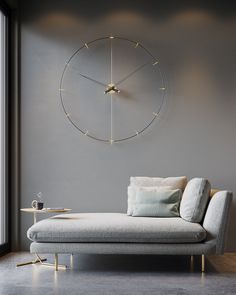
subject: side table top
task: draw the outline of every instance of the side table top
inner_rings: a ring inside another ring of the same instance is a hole
[[[33,213],[59,213],[68,212],[72,210],[72,209],[67,208],[57,209],[44,208],[40,210],[32,208],[21,208],[20,210],[24,212]]]

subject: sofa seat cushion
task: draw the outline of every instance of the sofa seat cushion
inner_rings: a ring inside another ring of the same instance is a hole
[[[179,217],[163,218],[137,217],[133,217],[120,213],[79,213],[75,214],[70,214],[58,215],[38,222],[29,228],[27,235],[30,240],[37,242],[101,242],[140,243],[196,243],[204,240],[206,236],[206,232],[200,224],[188,222]]]

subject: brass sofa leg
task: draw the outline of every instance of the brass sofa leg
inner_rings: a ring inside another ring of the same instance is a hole
[[[54,260],[55,262],[54,261],[55,267],[55,271],[58,271],[58,254],[55,254],[54,256]]]
[[[193,271],[194,269],[194,257],[195,256],[191,255],[190,260],[190,270]]]
[[[74,266],[74,257],[72,253],[70,256],[70,267],[73,268]]]
[[[202,272],[205,272],[205,256],[203,253],[201,256],[202,263],[201,268]]]

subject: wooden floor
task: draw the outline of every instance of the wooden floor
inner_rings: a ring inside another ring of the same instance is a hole
[[[222,273],[235,273],[236,275],[236,253],[227,253],[222,256],[210,256],[207,258],[212,266],[214,267],[217,272]]]

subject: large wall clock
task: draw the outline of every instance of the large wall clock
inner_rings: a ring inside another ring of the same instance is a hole
[[[142,133],[153,123],[160,113],[164,102],[166,88],[164,79],[160,67],[159,60],[147,49],[139,42],[116,36],[108,36],[91,41],[86,43],[77,50],[67,61],[63,71],[60,83],[60,96],[63,109],[69,121],[84,135],[96,140],[109,143],[121,142],[138,136]]]

